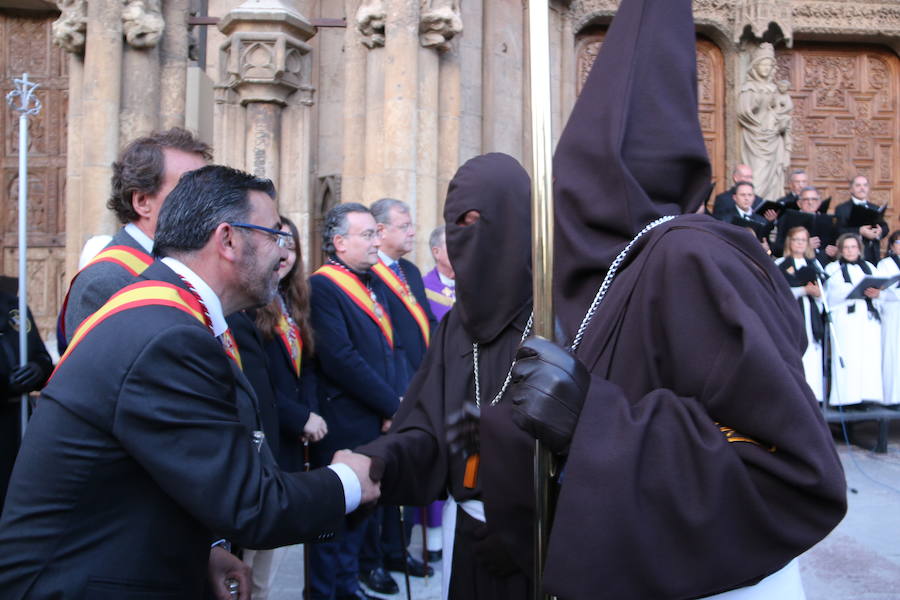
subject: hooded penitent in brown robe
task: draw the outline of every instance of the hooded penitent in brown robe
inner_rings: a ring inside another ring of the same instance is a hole
[[[456,273],[456,304],[440,323],[421,366],[408,389],[388,434],[356,451],[384,459],[386,468],[382,481],[382,502],[389,504],[424,505],[450,492],[457,501],[483,500],[487,524],[481,525],[459,512],[453,558],[453,579],[449,597],[462,600],[522,600],[528,597],[532,555],[532,467],[533,441],[510,421],[510,402],[491,403],[503,386],[531,311],[530,222],[530,180],[520,165],[510,156],[494,153],[473,158],[460,168],[450,184],[444,210],[448,253]],[[473,341],[479,344],[479,379],[481,399],[480,464],[476,487],[463,487],[465,462],[461,455],[450,455],[445,440],[446,415],[459,411],[465,401],[474,402]],[[457,223],[470,210],[478,210],[481,218],[466,227]],[[497,576],[497,564],[504,575]]]
[[[559,320],[571,340],[614,258],[637,233],[660,216],[679,215],[640,238],[620,268],[575,354],[591,371],[591,385],[573,437],[562,480],[545,569],[545,589],[566,600],[697,598],[754,583],[778,570],[821,539],[841,520],[846,508],[844,474],[816,401],[804,380],[801,359],[806,341],[795,303],[782,276],[749,232],[694,213],[709,193],[710,169],[697,117],[695,37],[690,0],[623,0],[558,146],[554,159],[556,211],[555,297]]]

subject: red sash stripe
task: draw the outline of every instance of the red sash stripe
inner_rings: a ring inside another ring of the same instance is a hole
[[[391,349],[393,349],[393,329],[389,318],[383,307],[371,297],[369,291],[358,278],[346,268],[331,264],[327,264],[320,267],[313,275],[323,275],[336,284],[338,288],[342,291],[379,326]]]
[[[84,321],[77,329],[67,349],[54,369],[55,373],[86,335],[107,318],[120,312],[134,308],[146,306],[165,306],[175,308],[192,315],[205,325],[209,326],[203,307],[200,303],[190,292],[172,284],[160,281],[144,281],[127,286],[112,296],[108,302]]]
[[[72,279],[63,302],[59,316],[57,328],[58,339],[65,339],[65,315],[70,293],[75,280],[83,270],[97,263],[107,262],[118,265],[133,276],[138,276],[153,262],[153,258],[142,251],[128,246],[117,245],[105,248],[83,267]]]
[[[422,306],[417,302],[408,285],[399,278],[396,273],[392,270],[379,259],[379,262],[374,265],[372,269],[401,301],[407,310],[413,317],[420,329],[427,349],[430,342],[430,327],[427,316]]]

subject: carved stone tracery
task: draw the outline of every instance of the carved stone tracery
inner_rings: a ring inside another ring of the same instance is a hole
[[[782,0],[743,0],[736,8],[736,15],[733,39],[736,43],[740,41],[747,29],[754,39],[764,40],[772,43],[783,40],[789,48],[793,43],[793,20],[791,4]],[[780,31],[781,37],[777,39],[770,38],[770,27],[773,23]]]

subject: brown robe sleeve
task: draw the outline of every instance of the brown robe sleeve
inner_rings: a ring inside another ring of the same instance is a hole
[[[675,227],[653,238],[613,285],[579,353],[592,371],[592,384],[574,436],[561,487],[545,572],[545,589],[567,600],[603,597],[673,599],[701,597],[754,582],[774,572],[824,537],[842,518],[846,509],[844,474],[819,408],[804,380],[800,359],[804,343],[800,320],[784,279],[745,233]]]

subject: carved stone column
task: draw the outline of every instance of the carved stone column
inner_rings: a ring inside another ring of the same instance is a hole
[[[82,123],[78,138],[82,141],[81,222],[79,229],[84,238],[100,233],[108,233],[114,230],[115,224],[113,216],[105,207],[110,191],[111,168],[119,149],[119,117],[121,102],[123,41],[122,0],[89,0],[87,14],[89,26],[85,49],[83,78]]]
[[[230,105],[232,110],[219,111],[216,129],[223,125],[222,118],[243,109],[244,130],[230,129],[228,139],[217,138],[217,149],[231,146],[237,136],[242,137],[243,156],[230,152],[227,161],[257,175],[272,179],[278,189],[281,210],[298,211],[302,199],[308,198],[310,115],[313,89],[309,83],[310,63],[308,55],[311,48],[306,42],[316,31],[304,16],[279,0],[248,0],[227,14],[219,23],[219,29],[228,37],[221,47],[219,62],[218,103]],[[284,145],[290,145],[290,164],[283,164],[281,158]]]
[[[163,15],[166,25],[159,47],[160,63],[160,92],[159,125],[164,129],[185,125],[185,103],[189,40],[187,23],[189,0],[165,0],[163,7]]]
[[[126,43],[123,48],[122,69],[122,103],[120,117],[120,134],[123,145],[131,140],[154,131],[159,128],[160,85],[159,42],[165,26],[161,11],[160,0],[125,0],[122,12],[122,27]]]

